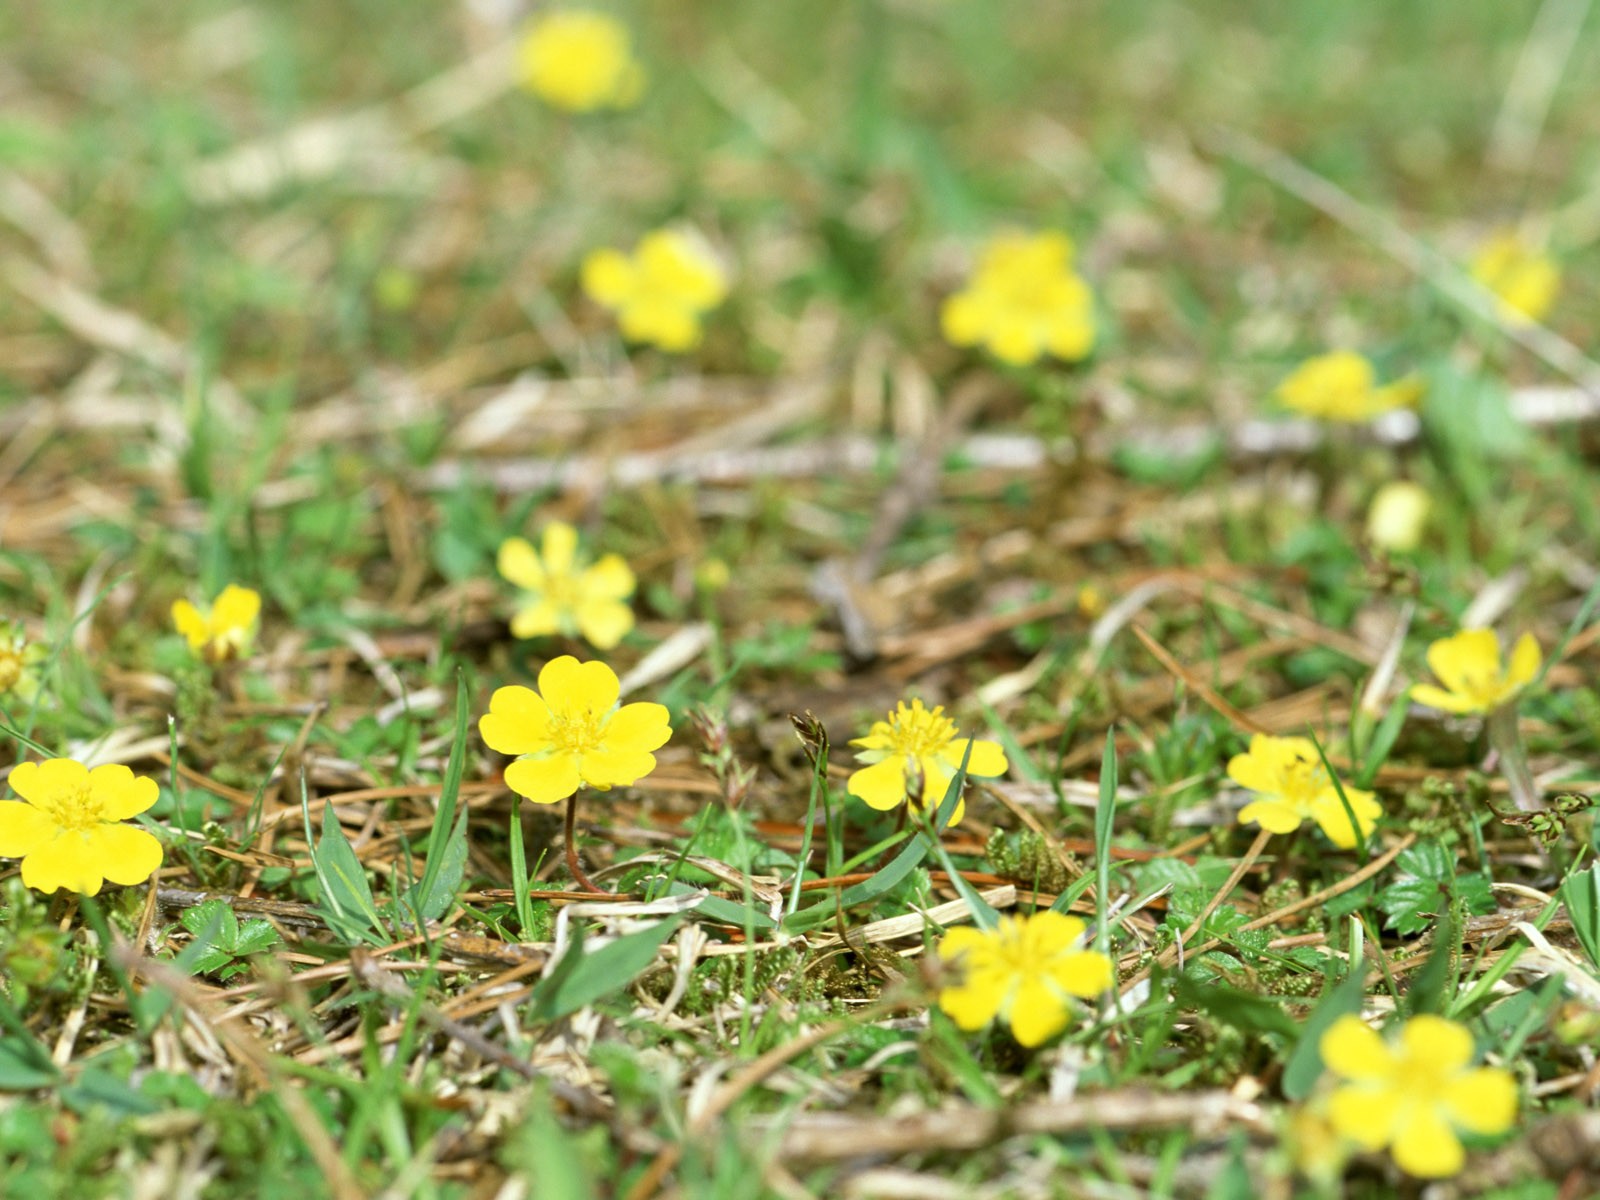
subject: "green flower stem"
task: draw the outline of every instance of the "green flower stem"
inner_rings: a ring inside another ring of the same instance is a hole
[[[578,859],[575,841],[575,826],[577,795],[575,791],[567,800],[565,816],[565,852],[566,862],[570,873],[581,889],[599,895],[609,895],[606,891],[595,884],[582,869]]]
[[[1502,705],[1488,715],[1486,727],[1489,743],[1497,755],[1499,768],[1508,785],[1515,807],[1522,812],[1538,812],[1547,810],[1542,792],[1535,780],[1529,764],[1526,749],[1521,739],[1515,702]]]

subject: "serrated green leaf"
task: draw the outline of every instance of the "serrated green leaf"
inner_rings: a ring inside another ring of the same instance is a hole
[[[239,936],[239,922],[231,905],[222,899],[210,899],[184,911],[179,918],[181,924],[193,937],[205,939],[213,948],[224,952],[224,960],[235,945]]]
[[[281,943],[282,939],[276,929],[267,921],[253,918],[242,923],[234,947],[234,953],[241,957],[262,952]]]

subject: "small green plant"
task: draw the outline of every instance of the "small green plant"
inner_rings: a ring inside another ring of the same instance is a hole
[[[261,953],[281,943],[282,939],[275,928],[266,920],[255,918],[240,921],[232,906],[222,899],[211,899],[184,911],[179,922],[195,938],[204,941],[205,947],[189,966],[195,974],[212,975],[225,982],[249,969],[249,956]]]

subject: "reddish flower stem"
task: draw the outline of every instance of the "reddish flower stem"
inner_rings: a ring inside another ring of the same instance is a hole
[[[575,838],[575,826],[577,795],[575,791],[567,800],[565,815],[565,854],[567,866],[572,877],[583,890],[599,895],[609,895],[606,891],[595,884],[583,870],[578,860]]]

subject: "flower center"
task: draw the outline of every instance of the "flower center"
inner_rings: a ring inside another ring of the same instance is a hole
[[[910,710],[902,706],[891,716],[889,736],[892,754],[919,757],[944,749],[955,736],[956,728],[953,722],[942,716],[943,706],[937,706],[931,711],[924,709],[918,701]]]
[[[93,800],[87,784],[62,789],[43,799],[34,801],[34,806],[43,811],[62,831],[83,832],[102,824],[104,820],[100,805]]]
[[[1281,776],[1281,794],[1290,804],[1305,807],[1310,805],[1328,784],[1328,777],[1322,764],[1297,755],[1292,762],[1284,766]]]
[[[550,733],[551,742],[562,752],[578,755],[591,753],[599,749],[605,730],[609,714],[596,712],[586,708],[579,708],[553,712]]]
[[[579,595],[578,578],[576,573],[549,574],[544,582],[544,591],[546,600],[555,607],[562,610],[571,610],[578,606]]]

